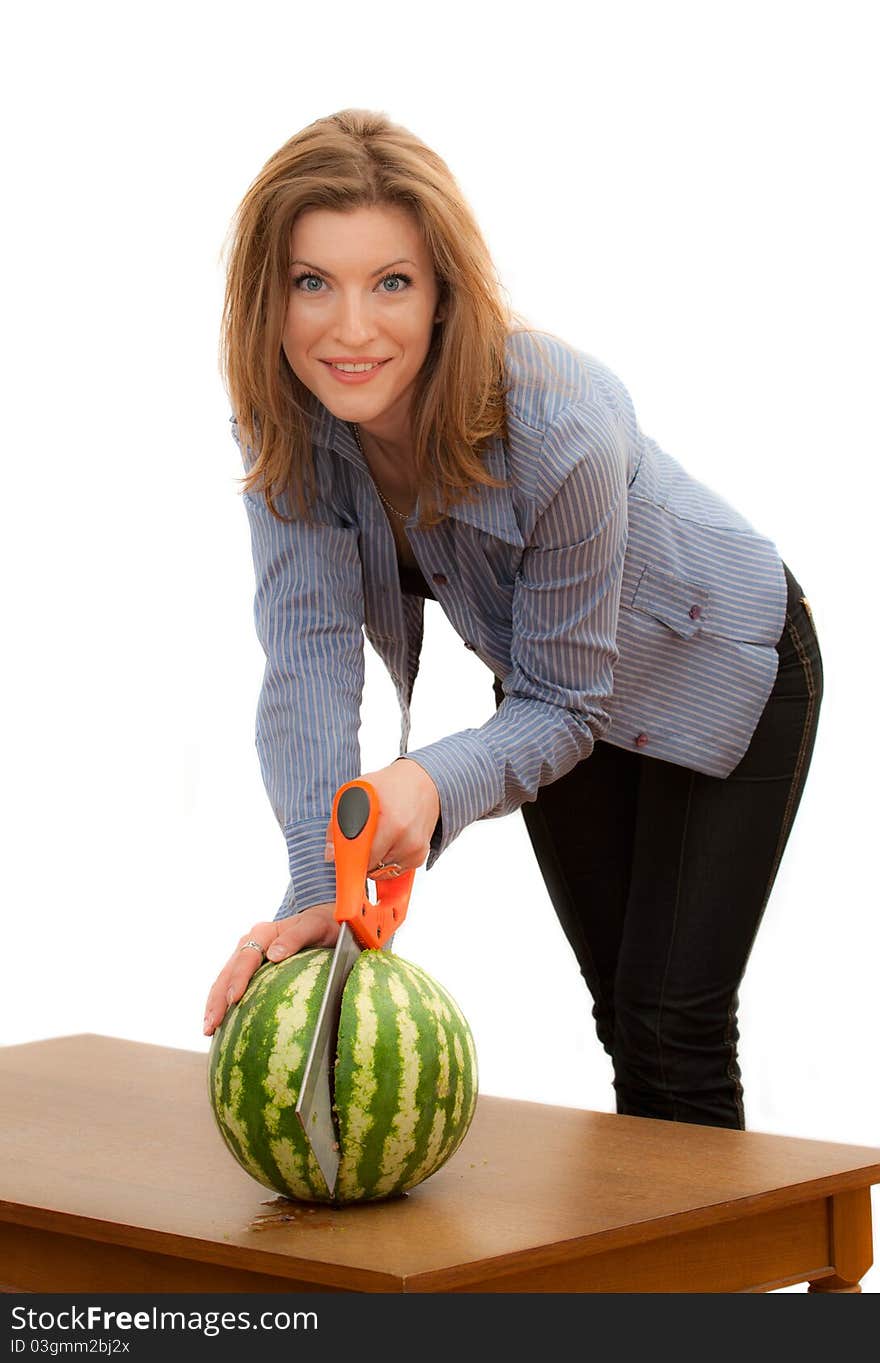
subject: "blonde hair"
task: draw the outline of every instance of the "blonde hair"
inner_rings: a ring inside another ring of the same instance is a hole
[[[462,494],[472,498],[478,485],[507,486],[486,470],[482,456],[493,437],[507,438],[505,343],[510,332],[535,329],[520,324],[503,298],[503,290],[474,217],[445,161],[417,137],[379,112],[350,108],[312,122],[272,155],[247,191],[233,218],[221,327],[220,366],[237,425],[241,448],[252,455],[242,491],[261,490],[273,515],[284,521],[274,501],[292,490],[299,513],[309,518],[302,491],[317,495],[311,437],[315,398],[289,366],[281,342],[288,300],[290,235],[298,214],[309,207],[345,211],[363,206],[394,205],[405,207],[418,222],[433,261],[444,318],[436,327],[412,397],[412,435],[423,525],[434,525]]]

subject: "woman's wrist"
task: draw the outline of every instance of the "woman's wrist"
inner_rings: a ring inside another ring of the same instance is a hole
[[[429,796],[436,802],[435,821],[440,815],[440,796],[435,782],[428,772],[415,760],[404,755],[394,760],[408,762],[411,769],[419,774],[420,783]]]

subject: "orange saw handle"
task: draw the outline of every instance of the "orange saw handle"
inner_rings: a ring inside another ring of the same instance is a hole
[[[336,871],[336,899],[335,918],[339,923],[347,922],[362,946],[377,949],[384,947],[405,919],[415,875],[415,867],[392,879],[376,880],[377,902],[373,903],[366,895],[366,881],[373,838],[380,812],[378,796],[374,787],[366,781],[357,779],[340,786],[334,798],[331,823]]]

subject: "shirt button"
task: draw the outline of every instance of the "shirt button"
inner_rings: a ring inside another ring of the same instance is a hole
[[[698,619],[701,614],[701,610],[700,606],[695,604],[696,605],[692,605],[689,611],[689,615],[691,619]]]
[[[471,650],[475,650],[475,644],[470,641],[465,641],[465,648]]]
[[[635,740],[636,744],[641,747],[645,746],[648,742],[648,735],[644,733],[639,733]]]
[[[432,576],[432,580],[436,585],[443,586],[447,584],[448,578],[442,573],[434,573]]]

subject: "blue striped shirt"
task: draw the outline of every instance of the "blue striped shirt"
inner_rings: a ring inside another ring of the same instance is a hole
[[[282,524],[270,515],[262,494],[243,494],[251,531],[256,583],[254,619],[267,664],[257,706],[256,744],[266,790],[287,844],[290,881],[275,919],[335,898],[335,867],[323,861],[324,836],[336,788],[361,774],[358,736],[364,679],[364,634],[383,660],[397,689],[401,712],[400,752],[423,766],[438,787],[441,811],[426,864],[427,871],[468,823],[511,813],[590,754],[597,740],[724,778],[743,756],[775,680],[787,598],[783,563],[774,544],[641,431],[625,385],[597,359],[542,333],[539,343],[566,384],[561,392],[528,333],[512,333],[507,350],[509,441],[493,440],[485,458],[489,471],[510,481],[508,488],[480,488],[476,502],[455,506],[437,527],[417,528],[418,504],[405,524],[414,555],[440,606],[462,640],[503,682],[504,700],[488,721],[409,752],[410,706],[423,635],[424,598],[401,592],[395,542],[372,478],[348,425],[320,404],[313,432],[320,524]],[[278,509],[290,516],[292,507],[282,496]]]

